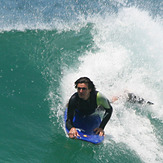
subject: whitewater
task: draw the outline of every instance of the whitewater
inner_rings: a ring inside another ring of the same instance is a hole
[[[155,126],[152,122],[156,119],[162,123],[163,121],[163,105],[162,101],[163,91],[162,93],[163,85],[162,83],[163,79],[163,68],[162,64],[163,60],[162,54],[163,50],[163,34],[162,25],[159,20],[153,20],[147,12],[141,11],[134,8],[122,9],[117,15],[107,15],[103,18],[97,16],[89,18],[87,21],[93,23],[92,33],[95,46],[98,50],[95,52],[89,51],[85,52],[85,56],[79,57],[80,64],[77,65],[64,70],[61,87],[62,91],[62,95],[65,105],[70,95],[76,90],[72,89],[75,80],[82,76],[88,76],[94,81],[96,88],[105,94],[110,100],[113,95],[122,95],[125,90],[127,90],[154,102],[154,106],[139,106],[125,105],[124,99],[112,105],[114,110],[113,115],[105,130],[106,130],[106,136],[104,144],[110,146],[110,143],[113,141],[119,144],[124,144],[138,155],[143,162],[162,162],[163,158],[162,133],[162,128],[159,135],[157,134]]]
[[[0,12],[0,63],[1,101],[2,137],[2,144],[0,161],[15,162],[26,162],[30,161],[35,162],[81,162],[85,161],[90,162],[146,162],[159,163],[163,162],[163,103],[162,99],[163,95],[163,28],[161,7],[162,5],[161,1],[141,1],[97,1],[93,2],[85,1],[58,1],[54,3],[50,0],[46,1],[30,2],[8,1],[4,2],[0,2],[1,7]],[[113,108],[113,114],[105,129],[106,136],[104,142],[97,146],[84,142],[69,139],[65,133],[63,117],[66,105],[71,95],[75,92],[74,83],[80,76],[88,76],[94,83],[97,90],[101,92],[111,101],[113,96],[120,96],[119,100],[111,104]],[[126,90],[134,94],[154,103],[154,105],[148,105],[132,104],[125,101],[124,94]],[[63,152],[65,156],[63,159]]]

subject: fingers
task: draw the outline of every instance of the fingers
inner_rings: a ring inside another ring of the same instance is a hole
[[[99,134],[99,136],[105,136],[104,131],[101,131]]]
[[[80,136],[77,131],[76,128],[71,128],[68,134],[70,136],[68,137],[74,139],[75,138],[76,140],[77,137],[81,137]],[[95,128],[94,130],[95,134],[99,134],[99,136],[105,136],[104,131],[102,128]]]
[[[98,136],[105,136],[104,131],[102,128],[96,128],[95,127],[94,132],[97,132],[95,133],[100,135]]]
[[[71,129],[68,134],[69,136],[69,138],[75,138],[76,140],[77,137],[81,137],[80,136],[75,128],[71,128]]]
[[[69,137],[70,138],[74,138],[74,134],[72,133],[68,133]]]
[[[99,129],[97,128],[94,129],[95,134],[99,134]]]

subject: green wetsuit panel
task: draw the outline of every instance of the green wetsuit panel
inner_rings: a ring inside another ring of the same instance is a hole
[[[110,109],[110,105],[107,98],[99,92],[97,94],[97,106],[101,106],[107,109]]]

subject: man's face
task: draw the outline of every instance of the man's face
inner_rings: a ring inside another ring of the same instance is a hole
[[[82,100],[87,100],[88,99],[90,95],[91,89],[88,89],[88,84],[86,83],[79,83],[77,86],[77,90],[79,98],[84,99]]]

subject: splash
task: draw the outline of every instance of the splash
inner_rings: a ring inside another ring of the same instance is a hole
[[[96,16],[89,19],[94,25],[92,32],[95,45],[98,49],[97,51],[93,52],[88,51],[85,55],[79,58],[80,63],[75,71],[73,68],[64,70],[61,87],[66,93],[62,94],[64,101],[67,101],[71,94],[76,90],[73,89],[73,84],[76,79],[82,76],[88,76],[93,80],[98,90],[104,93],[109,99],[116,94],[121,94],[126,89],[139,95],[149,100],[154,101],[155,105],[154,107],[146,107],[146,112],[149,113],[159,120],[163,120],[162,101],[161,101],[163,85],[161,81],[163,80],[162,71],[163,70],[162,63],[163,41],[162,37],[163,33],[162,26],[159,20],[154,20],[149,16],[147,12],[141,11],[135,8],[127,8],[129,9],[124,9],[116,15],[105,15],[105,17]],[[118,105],[114,105],[114,114],[106,129],[107,134],[111,134],[113,136],[113,140],[118,143],[120,142],[125,144],[135,151],[140,158],[145,162],[161,162],[163,158],[162,152],[163,148],[156,136],[155,127],[151,122],[152,120],[147,116],[142,114],[142,115],[137,114],[133,108],[125,107],[123,102]],[[66,80],[66,85],[62,83]],[[158,112],[158,108],[160,108]]]

